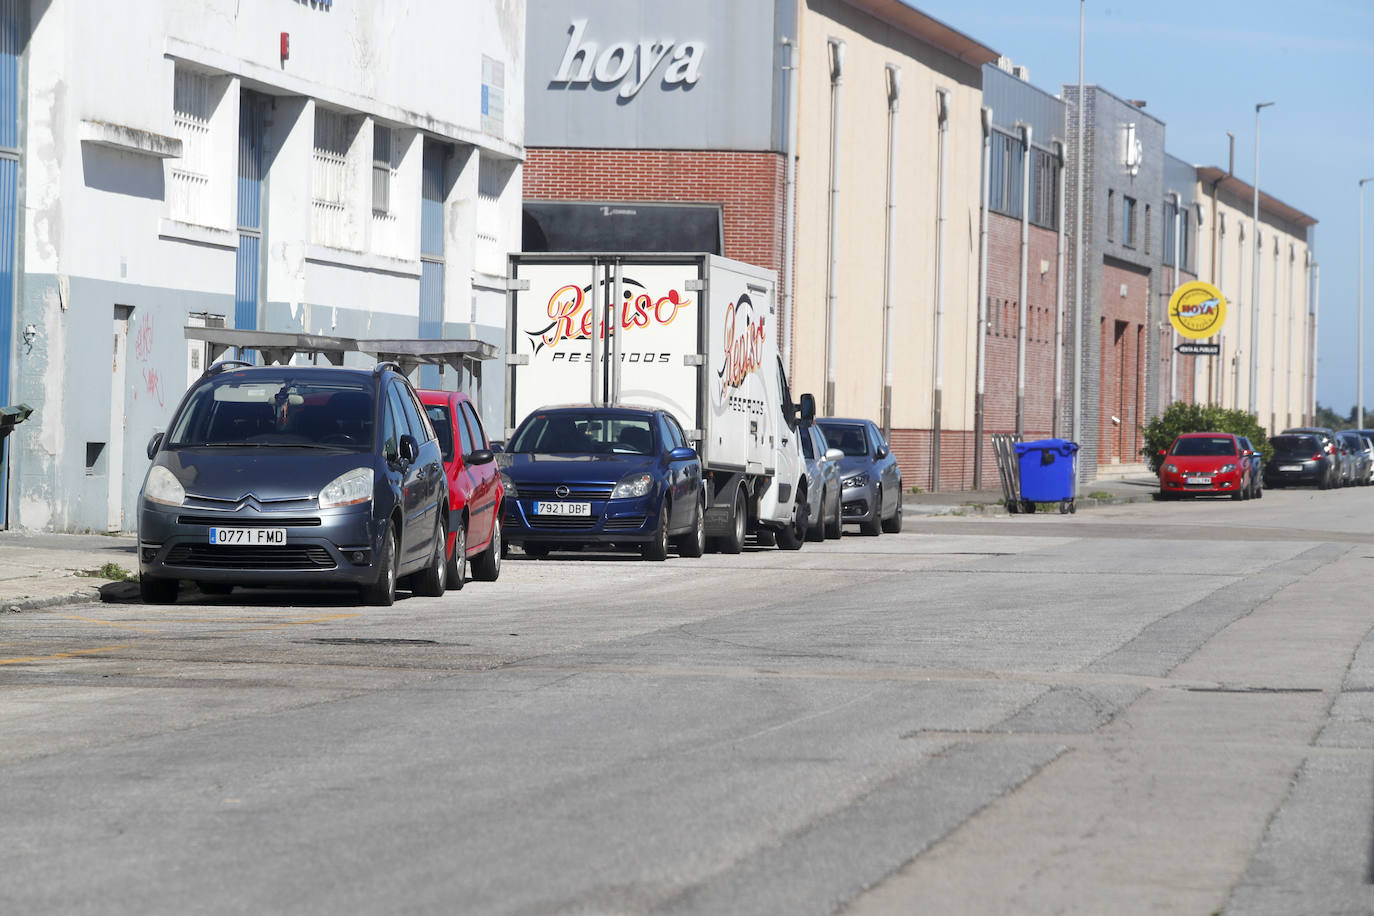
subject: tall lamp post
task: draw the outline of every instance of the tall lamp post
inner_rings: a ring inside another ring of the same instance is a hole
[[[1252,221],[1254,254],[1253,259],[1251,309],[1251,334],[1248,412],[1257,416],[1258,353],[1259,339],[1258,328],[1259,308],[1260,254],[1261,234],[1259,230],[1259,159],[1260,113],[1263,108],[1272,106],[1275,102],[1262,102],[1255,105],[1255,160]]]
[[[1367,177],[1359,180],[1358,235],[1358,249],[1357,253],[1358,273],[1357,324],[1357,391],[1356,406],[1357,428],[1364,429],[1363,391],[1364,385],[1363,365],[1364,337],[1363,325],[1364,317],[1364,285],[1363,264],[1364,240],[1363,190],[1366,183],[1374,179],[1374,177]]]

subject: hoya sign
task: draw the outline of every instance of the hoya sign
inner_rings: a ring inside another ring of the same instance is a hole
[[[573,19],[569,31],[569,39],[559,68],[552,82],[567,88],[586,85],[592,82],[608,86],[619,85],[618,96],[624,99],[633,98],[654,76],[661,69],[664,86],[694,85],[698,82],[700,65],[705,52],[705,44],[699,40],[678,42],[670,38],[615,42],[600,48],[597,42],[586,40],[587,19]]]

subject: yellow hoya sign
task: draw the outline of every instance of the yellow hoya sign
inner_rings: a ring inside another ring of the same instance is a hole
[[[1221,329],[1225,319],[1227,302],[1221,292],[1213,285],[1200,281],[1185,283],[1176,289],[1169,301],[1168,316],[1171,323],[1181,336],[1192,339],[1205,339],[1216,335]]]

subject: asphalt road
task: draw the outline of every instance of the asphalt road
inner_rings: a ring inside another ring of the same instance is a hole
[[[908,519],[905,533],[694,560],[589,556],[506,562],[500,581],[384,609],[354,606],[346,596],[250,592],[156,608],[122,602],[43,609],[0,621],[0,913],[913,913],[1373,913],[1374,782],[1374,490],[1274,491],[1260,502],[1133,504],[1065,515]]]

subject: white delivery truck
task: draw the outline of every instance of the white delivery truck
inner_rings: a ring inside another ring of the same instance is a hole
[[[799,435],[814,417],[814,398],[807,393],[794,405],[779,354],[775,272],[710,254],[519,253],[510,255],[508,278],[505,435],[508,440],[521,420],[537,408],[567,403],[663,408],[678,419],[700,455],[706,492],[706,532],[712,549],[737,554],[748,530],[791,550],[801,547],[808,522],[806,480]]]

